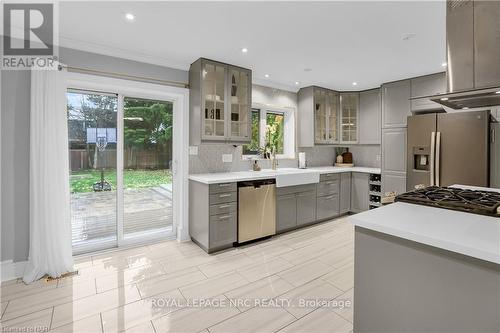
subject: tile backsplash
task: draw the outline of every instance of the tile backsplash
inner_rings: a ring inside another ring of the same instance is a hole
[[[241,171],[251,170],[252,165],[252,161],[242,159],[242,147],[225,144],[203,144],[198,147],[198,155],[189,155],[189,171],[191,174],[220,172]],[[310,148],[299,148],[297,152],[305,152],[308,167],[325,166],[332,166],[335,158],[335,147],[329,146],[317,146]],[[380,167],[380,145],[358,145],[348,147],[353,154],[355,165],[370,167]],[[298,162],[297,158],[292,159],[280,159],[278,162],[278,167],[298,167]],[[222,156],[226,154],[233,154],[232,162],[223,162]],[[260,160],[259,163],[263,168],[270,168],[270,160]]]

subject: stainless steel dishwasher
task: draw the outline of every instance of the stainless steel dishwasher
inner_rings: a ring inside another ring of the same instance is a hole
[[[242,243],[276,234],[276,188],[274,179],[267,179],[265,180],[259,180],[239,182],[238,185],[238,243]]]

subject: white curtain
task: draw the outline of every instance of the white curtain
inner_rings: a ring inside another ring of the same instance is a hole
[[[31,69],[30,152],[30,236],[29,259],[23,278],[24,282],[30,283],[46,275],[53,277],[58,277],[65,273],[73,271],[70,216],[69,175],[68,138],[65,98],[64,73],[56,70]]]

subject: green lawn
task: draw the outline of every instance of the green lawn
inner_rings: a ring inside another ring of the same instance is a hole
[[[162,184],[168,184],[172,182],[172,175],[170,170],[124,170],[124,188],[141,188],[161,185]],[[96,182],[100,181],[101,173],[99,170],[87,170],[83,171],[75,171],[70,173],[70,189],[71,193],[76,193],[93,192],[92,185]],[[113,189],[116,189],[116,170],[106,170],[103,177],[112,185]]]

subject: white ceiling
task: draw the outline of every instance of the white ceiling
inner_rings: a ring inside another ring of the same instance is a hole
[[[383,82],[443,71],[442,63],[445,59],[445,2],[377,2],[303,2],[97,2],[65,2],[60,4],[60,35],[61,45],[188,70],[190,64],[201,56],[253,69],[254,82],[295,90],[300,86],[317,85],[340,90],[361,90],[379,86]],[[129,12],[135,14],[135,22],[129,22],[123,17]],[[404,34],[415,34],[413,38],[406,40],[401,39]],[[248,48],[248,54],[241,54],[242,47]],[[355,87],[351,85],[354,81],[359,84]],[[306,73],[305,68],[313,69]]]

